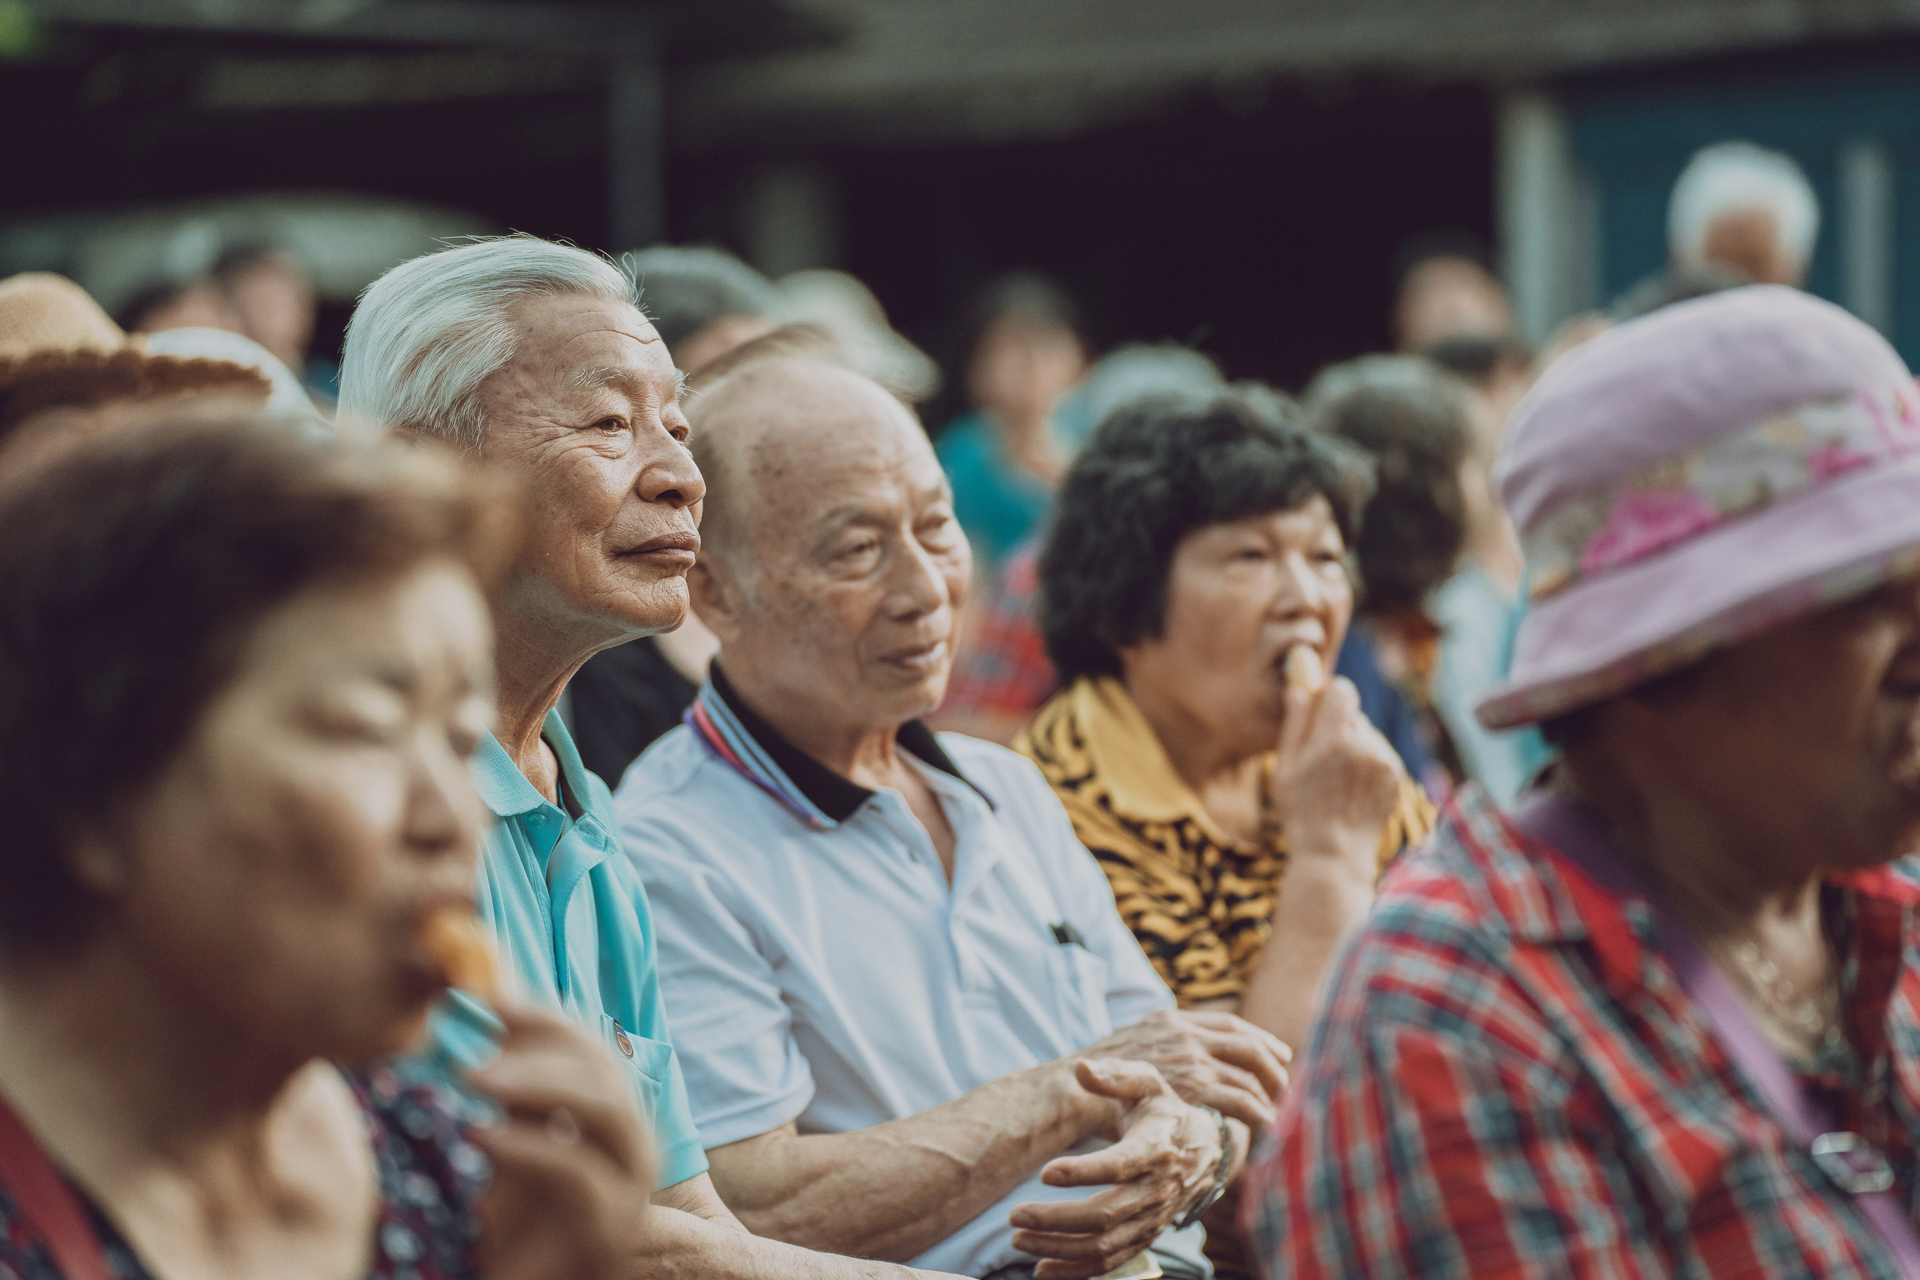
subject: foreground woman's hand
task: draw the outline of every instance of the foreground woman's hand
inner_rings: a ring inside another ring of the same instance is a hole
[[[1285,693],[1285,715],[1281,725],[1271,791],[1275,813],[1286,836],[1290,859],[1334,859],[1370,887],[1376,876],[1380,837],[1399,806],[1406,773],[1395,750],[1363,714],[1355,685],[1337,677],[1315,692],[1291,683]]]
[[[564,1017],[521,1005],[498,1011],[508,1030],[498,1057],[469,1076],[470,1085],[502,1106],[503,1121],[478,1137],[494,1164],[493,1184],[483,1208],[482,1271],[491,1280],[610,1280],[635,1274],[642,1252],[646,1213],[657,1169],[652,1138],[636,1110],[627,1080],[603,1046]]]
[[[1095,1058],[1075,1063],[1077,1082],[1090,1093],[1115,1100],[1121,1108],[1117,1140],[1109,1148],[1086,1155],[1056,1158],[1043,1168],[1042,1180],[1052,1186],[1100,1186],[1105,1189],[1082,1201],[1026,1202],[1010,1213],[1015,1248],[1042,1258],[1035,1271],[1036,1280],[1082,1280],[1109,1271],[1149,1246],[1162,1230],[1185,1213],[1212,1184],[1222,1158],[1218,1126],[1210,1115],[1180,1100],[1156,1069],[1144,1063]]]

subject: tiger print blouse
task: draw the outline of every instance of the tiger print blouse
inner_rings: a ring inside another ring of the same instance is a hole
[[[1284,833],[1274,826],[1256,843],[1233,839],[1220,830],[1173,767],[1144,716],[1118,679],[1082,678],[1050,699],[1012,745],[1038,765],[1071,817],[1078,836],[1099,860],[1112,886],[1120,914],[1183,1007],[1241,995],[1254,956],[1266,940],[1287,857]],[[1418,785],[1407,782],[1398,811],[1382,834],[1381,866],[1426,836],[1434,822],[1434,808]]]

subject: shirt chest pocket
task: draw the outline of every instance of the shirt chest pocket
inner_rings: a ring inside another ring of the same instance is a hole
[[[642,1115],[650,1127],[657,1129],[657,1114],[670,1079],[672,1050],[668,1044],[651,1040],[628,1031],[615,1018],[602,1014],[599,1019],[603,1040],[614,1061],[626,1070]]]
[[[1083,1047],[1110,1034],[1113,1029],[1106,999],[1110,976],[1107,961],[1075,942],[1050,946],[1048,956],[1048,974],[1062,1030],[1075,1047]]]

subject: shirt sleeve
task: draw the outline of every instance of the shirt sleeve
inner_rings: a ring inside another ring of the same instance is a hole
[[[752,926],[730,903],[723,877],[700,857],[692,838],[657,820],[629,820],[622,835],[627,851],[648,886],[659,938],[659,975],[699,1142],[710,1149],[771,1131],[798,1117],[812,1100],[815,1088],[810,1069],[793,1036],[791,1014],[785,1003],[772,960],[760,950]]]
[[[1242,1222],[1270,1276],[1306,1280],[1363,1275],[1375,1280],[1548,1280],[1561,1277],[1628,1277],[1665,1274],[1642,1250],[1649,1225],[1632,1219],[1632,1188],[1618,1186],[1591,1133],[1578,1131],[1567,1078],[1540,1062],[1504,1057],[1484,1032],[1467,1025],[1448,1031],[1378,1012],[1328,1043],[1315,1042],[1308,1079],[1296,1083],[1269,1152],[1249,1174]]]

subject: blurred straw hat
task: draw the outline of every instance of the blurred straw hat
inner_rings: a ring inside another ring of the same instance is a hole
[[[129,338],[91,296],[74,283],[53,273],[32,272],[0,280],[0,358],[22,356],[36,352],[54,350],[116,351],[129,346]]]

